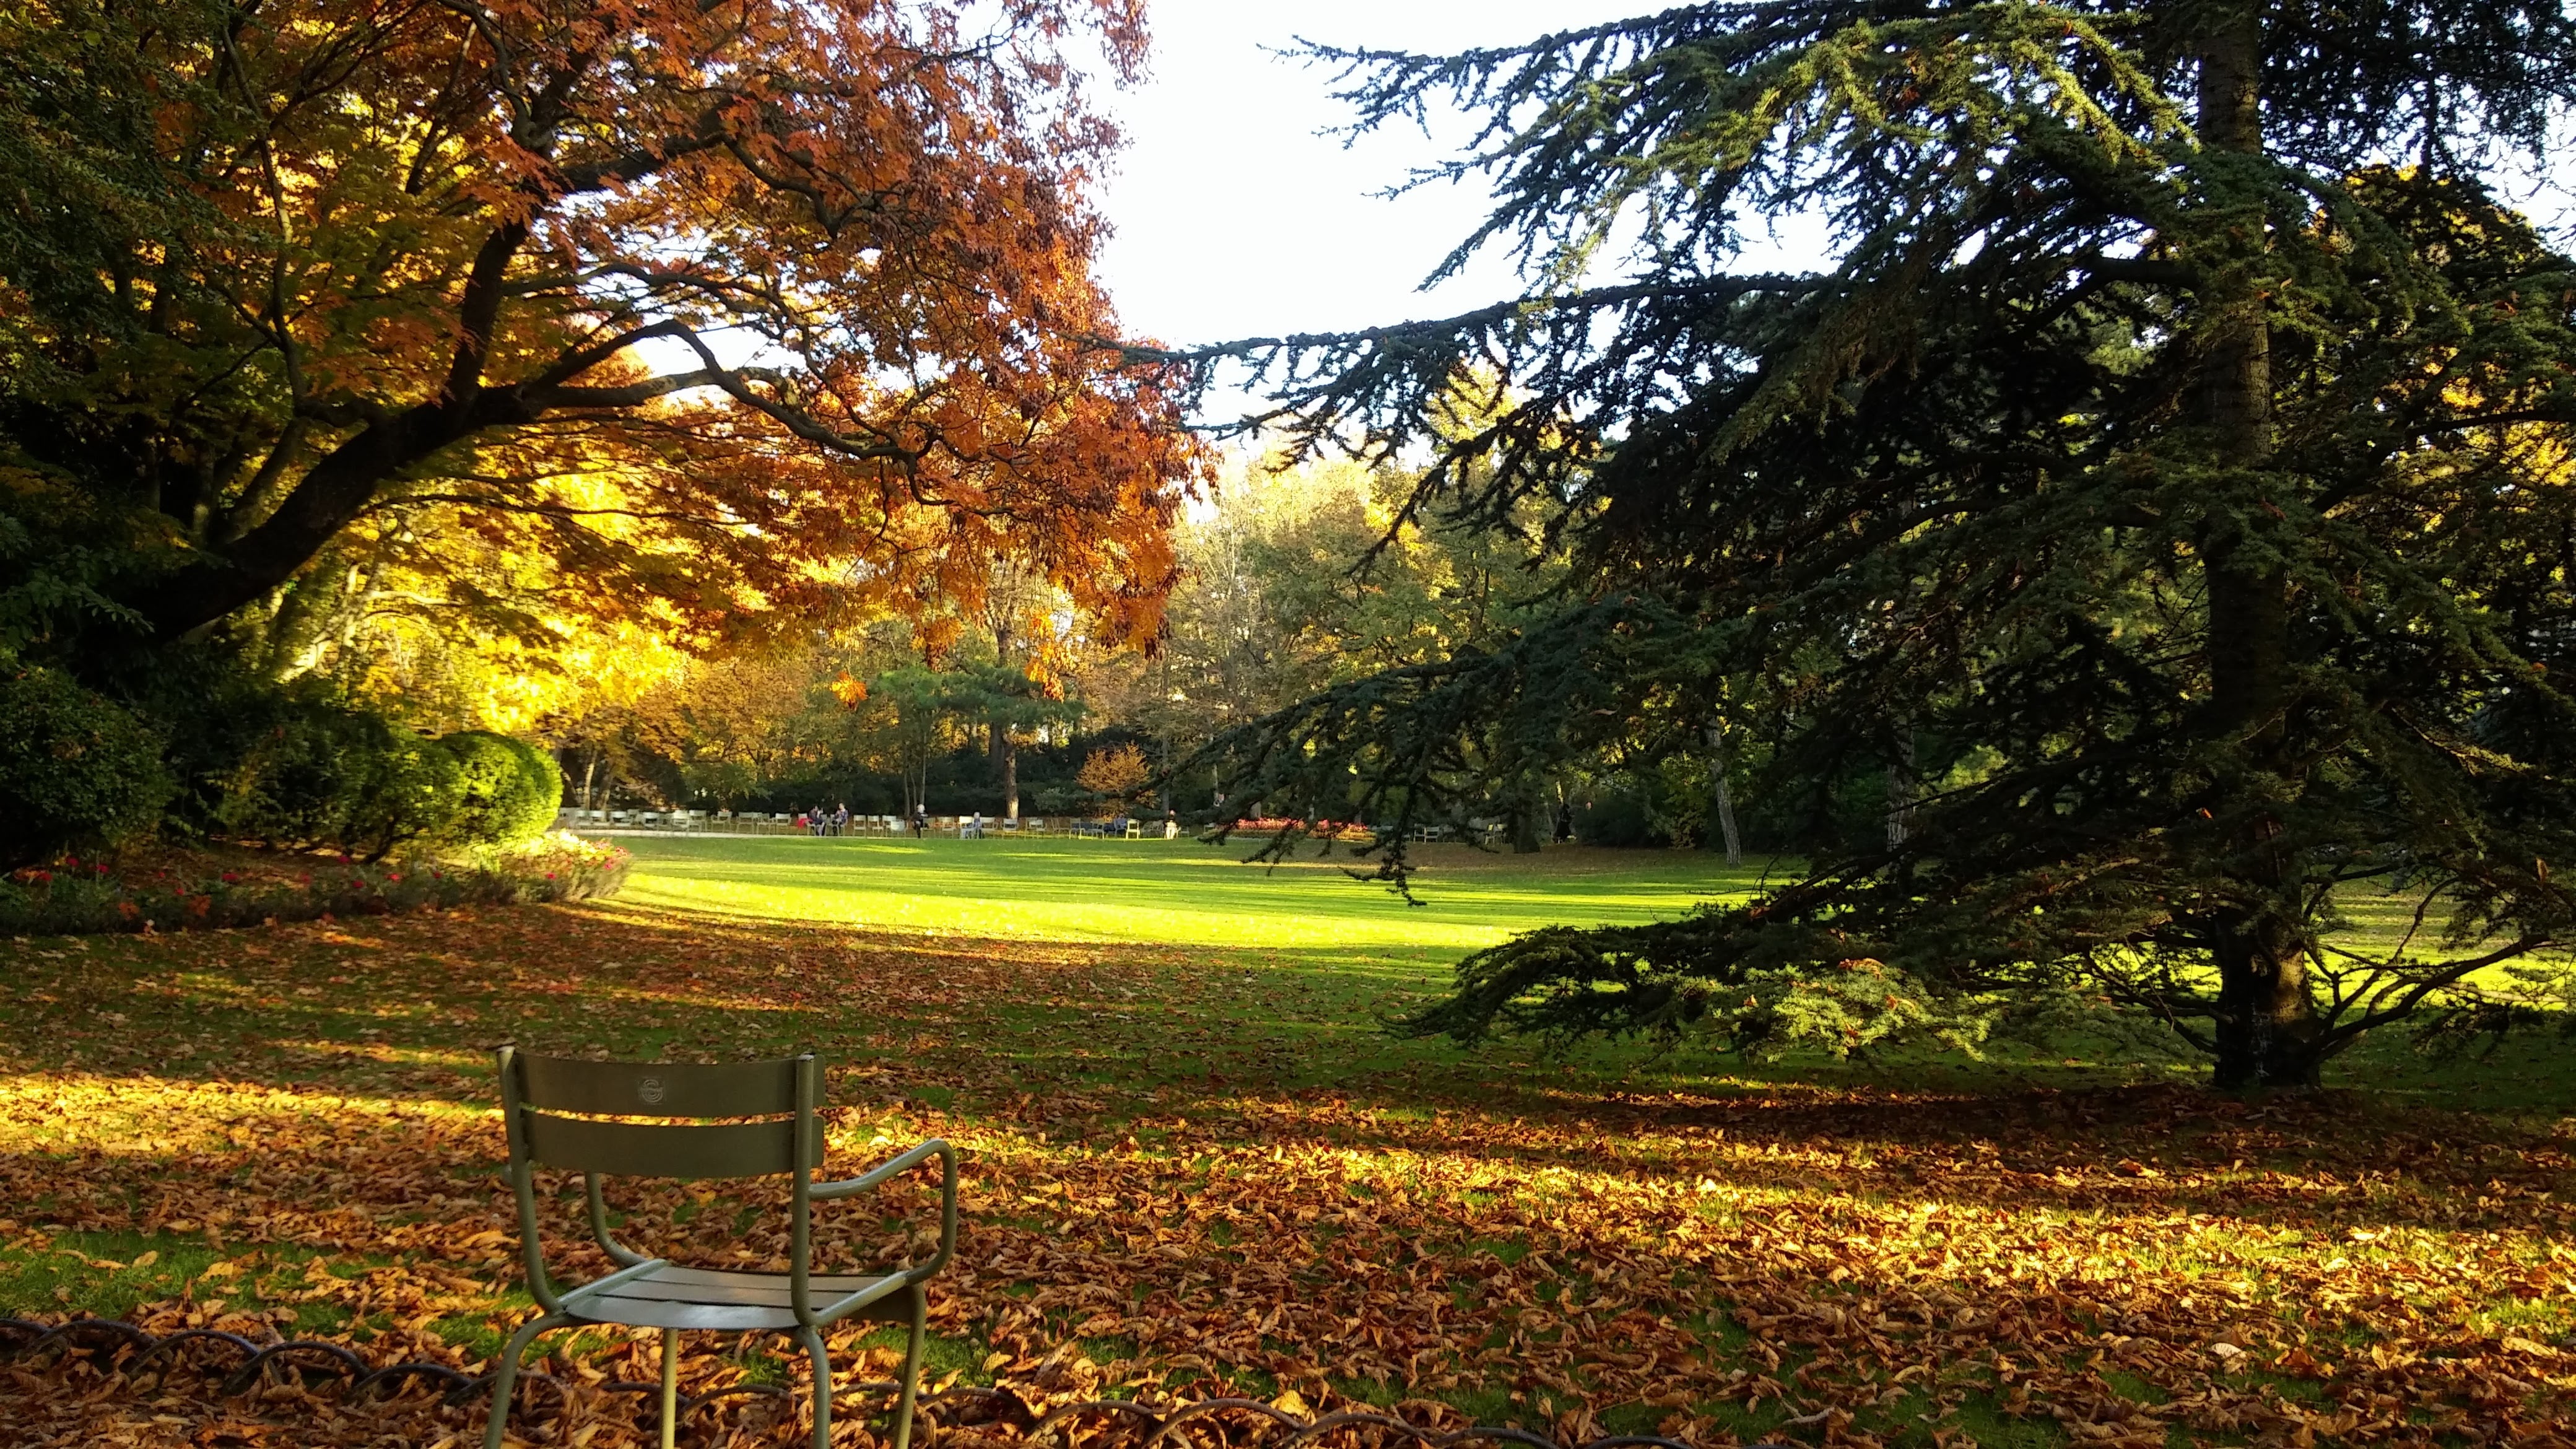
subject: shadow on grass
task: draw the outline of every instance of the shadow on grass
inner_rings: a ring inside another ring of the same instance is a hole
[[[12,1069],[264,1086],[481,1109],[493,1103],[488,1051],[503,1041],[561,1054],[738,1058],[814,1049],[836,1064],[835,1100],[865,1111],[918,1102],[968,1117],[1017,1117],[1059,1143],[1114,1143],[1152,1119],[1193,1119],[1249,1141],[1472,1158],[1525,1175],[1560,1169],[1693,1179],[1716,1171],[1734,1191],[1798,1191],[1834,1184],[1899,1200],[2094,1214],[2225,1213],[2280,1228],[2458,1225],[2461,1208],[2421,1194],[2355,1193],[2343,1181],[2249,1190],[2249,1175],[2348,1170],[2358,1140],[2382,1163],[2477,1171],[2535,1192],[2557,1185],[2561,1167],[2528,1154],[2532,1128],[2484,1118],[2410,1112],[2349,1092],[2251,1102],[2164,1084],[2104,1086],[2105,1073],[2060,1063],[1928,1068],[1937,1086],[1873,1081],[1846,1065],[1760,1068],[1625,1045],[1545,1057],[1517,1045],[1471,1053],[1380,1033],[1379,1014],[1439,990],[1444,966],[1411,953],[1292,948],[1234,951],[882,934],[612,906],[486,913],[21,947],[3,1013]],[[1443,1112],[1517,1130],[1458,1133]],[[2478,1069],[2457,1068],[2451,1092],[2475,1100]]]

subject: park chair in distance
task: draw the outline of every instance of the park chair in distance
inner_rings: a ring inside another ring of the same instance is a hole
[[[805,1347],[813,1370],[813,1449],[829,1449],[830,1365],[822,1330],[846,1318],[907,1325],[909,1337],[894,1420],[894,1449],[908,1449],[925,1332],[926,1284],[953,1256],[957,1230],[957,1163],[949,1143],[931,1138],[853,1179],[814,1183],[823,1154],[821,1067],[811,1054],[785,1060],[721,1065],[599,1062],[542,1057],[504,1046],[498,1053],[512,1186],[515,1190],[528,1288],[543,1312],[512,1335],[497,1364],[485,1449],[501,1446],[519,1360],[536,1336],[550,1329],[594,1324],[661,1329],[661,1445],[672,1449],[677,1419],[677,1333],[683,1329],[783,1332]],[[601,1185],[602,1177],[709,1178],[791,1177],[789,1272],[775,1273],[694,1269],[634,1253],[611,1236]],[[812,1272],[811,1205],[871,1189],[935,1156],[942,1163],[942,1225],[938,1251],[928,1263],[882,1274],[819,1274]],[[584,1173],[591,1232],[619,1270],[587,1284],[558,1289],[547,1270],[537,1223],[534,1173],[540,1166]],[[769,1118],[754,1122],[691,1123],[603,1121],[604,1117]]]

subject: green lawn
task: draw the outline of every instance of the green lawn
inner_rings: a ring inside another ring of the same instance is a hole
[[[1735,872],[1704,852],[1556,847],[1529,857],[1448,845],[1418,846],[1414,902],[1349,874],[1359,864],[1344,852],[1274,865],[1245,861],[1256,843],[1048,838],[997,840],[631,835],[618,837],[636,861],[619,906],[746,922],[789,921],[988,939],[1195,949],[1265,967],[1293,964],[1303,988],[1330,1002],[1326,1028],[1347,1039],[1347,1052],[1318,1058],[1303,1078],[1379,1070],[1395,1060],[1450,1068],[1467,1065],[1441,1047],[1393,1043],[1374,1034],[1376,1018],[1438,992],[1461,955],[1539,926],[1668,920],[1703,902],[1741,900],[1796,871],[1797,860],[1752,860]],[[2115,1080],[2196,1080],[2206,1069],[2188,1055],[2143,1062],[2097,1059],[2081,1046],[2041,1052],[1999,1043],[1983,1062],[1943,1054],[1850,1064],[1809,1056],[1769,1065],[1665,1054],[1637,1044],[1583,1047],[1557,1062],[1609,1085],[1639,1070],[1692,1077],[1712,1068],[1806,1081],[1930,1080],[1954,1085],[2041,1080],[2077,1087]],[[2330,1085],[2483,1110],[2576,1110],[2576,1077],[2554,1037],[2527,1034],[2469,1062],[2434,1062],[2413,1051],[2401,1031],[2384,1031],[2328,1067]],[[2411,919],[2412,902],[2374,895],[2346,902],[2349,945],[2393,949]],[[2418,953],[2438,950],[2438,927],[2418,936]]]
[[[1347,854],[1268,867],[1243,863],[1251,843],[1036,838],[1020,840],[632,836],[619,839],[637,858],[625,901],[756,919],[787,919],[1002,937],[1345,954],[1378,948],[1445,959],[1541,925],[1639,922],[1676,916],[1705,899],[1743,897],[1761,884],[1759,868],[1731,872],[1701,853],[1555,850],[1534,858],[1491,855],[1458,845],[1424,847],[1412,905],[1382,887],[1352,881]]]

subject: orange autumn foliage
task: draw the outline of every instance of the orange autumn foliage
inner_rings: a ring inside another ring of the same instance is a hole
[[[294,580],[339,541],[401,532],[413,567],[536,550],[597,596],[572,606],[648,614],[683,639],[727,637],[858,607],[971,609],[1000,564],[1050,580],[1112,641],[1151,636],[1176,567],[1167,533],[1200,465],[1165,376],[1106,349],[1119,323],[1089,268],[1103,231],[1087,193],[1117,134],[1090,106],[1075,53],[1097,53],[1120,79],[1141,66],[1147,40],[1137,0],[1015,0],[999,8],[861,1],[471,0],[426,7],[362,0],[154,9],[43,0],[0,34],[30,65],[131,97],[134,191],[85,233],[100,294],[74,307],[85,274],[0,284],[0,330],[57,368],[68,398],[49,426],[27,428],[36,460],[105,494],[137,468],[115,450],[190,460],[143,510],[166,551],[126,597],[163,637],[221,618]],[[104,405],[140,440],[83,434]],[[46,138],[66,154],[94,143],[67,133]]]

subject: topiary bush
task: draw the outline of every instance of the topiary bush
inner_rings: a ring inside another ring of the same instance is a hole
[[[216,798],[208,812],[208,834],[287,848],[341,845],[369,769],[353,772],[349,762],[373,754],[382,723],[313,699],[266,698],[257,733],[217,759]]]
[[[0,681],[0,865],[15,867],[48,860],[71,850],[117,843],[152,829],[175,787],[162,763],[160,738],[135,715],[54,671],[34,668]]]
[[[564,782],[552,757],[533,744],[487,731],[457,731],[434,742],[454,760],[461,775],[456,813],[436,832],[439,843],[508,846],[537,837],[552,824],[562,800]]]
[[[466,774],[454,753],[373,713],[314,694],[287,693],[264,700],[265,727],[224,770],[209,834],[285,848],[330,848],[377,861],[406,843],[442,841],[465,808]]]
[[[283,683],[263,677],[219,650],[182,648],[166,651],[126,681],[134,712],[160,726],[177,792],[166,813],[173,834],[293,850],[328,849],[375,862],[406,846],[497,846],[529,841],[550,826],[561,797],[561,776],[551,758],[532,744],[477,730],[429,739],[354,700],[328,681],[309,677]]]
[[[355,795],[338,843],[343,850],[372,862],[380,861],[397,848],[411,843],[434,844],[447,840],[465,806],[466,776],[456,756],[440,743],[370,715],[365,716],[381,733],[372,732],[366,749],[346,761],[349,787]]]

